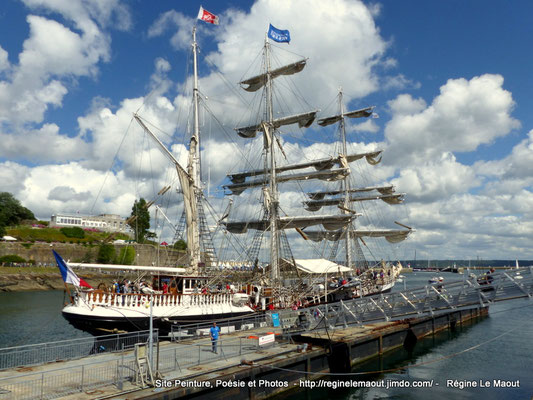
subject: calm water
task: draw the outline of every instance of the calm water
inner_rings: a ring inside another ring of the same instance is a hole
[[[0,292],[0,348],[68,339],[89,336],[89,335],[72,327],[61,315],[63,304],[69,299],[64,297],[64,291],[36,291],[32,292],[16,292],[6,293]]]
[[[396,370],[384,374],[376,373],[365,375],[356,375],[345,378],[349,380],[414,382],[416,380],[433,381],[433,388],[312,389],[290,394],[284,398],[316,400],[326,398],[330,400],[343,399],[463,399],[531,399],[533,394],[533,300],[515,300],[490,305],[490,316],[462,328],[453,333],[446,331],[419,341],[411,355],[403,348],[387,354],[384,358],[377,358],[357,368],[354,372],[369,371]],[[88,336],[89,335],[72,327],[61,317],[61,308],[66,300],[62,291],[0,293],[0,348],[20,345]],[[457,380],[459,384],[489,380],[492,384],[493,379],[520,381],[520,388],[458,388],[446,387],[447,380]],[[428,273],[405,274],[407,288],[423,286],[433,274]],[[438,273],[448,281],[461,279],[462,275],[447,273]],[[395,290],[403,290],[403,283],[398,283]],[[408,369],[398,370],[406,365]]]

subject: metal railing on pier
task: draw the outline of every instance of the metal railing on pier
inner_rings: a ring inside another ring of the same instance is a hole
[[[439,282],[419,288],[398,292],[393,292],[304,308],[297,310],[278,310],[280,325],[286,333],[295,333],[309,330],[325,328],[345,327],[352,324],[359,324],[383,321],[399,320],[411,317],[419,317],[472,307],[477,305],[486,306],[493,302],[508,300],[523,297],[533,298],[533,266],[474,276],[464,275],[463,280],[447,283]]]
[[[137,374],[135,357],[132,351],[123,350],[119,353],[103,354],[93,358],[75,361],[73,365],[57,368],[35,373],[18,373],[12,377],[0,378],[0,400],[54,399],[77,393],[85,392],[106,386],[115,385],[120,391],[126,382],[134,383]],[[195,343],[168,343],[164,347],[159,343],[157,351],[154,351],[154,370],[164,373],[175,371],[179,372],[198,365],[238,356],[257,351],[259,347],[258,340],[247,338],[225,338],[221,336],[217,344],[218,353],[212,353],[212,342],[208,339]]]
[[[128,333],[114,334],[44,343],[5,348],[0,349],[0,370],[18,367],[25,367],[38,365],[52,362],[76,359],[96,354],[132,349],[136,343],[144,343],[148,341],[149,335],[149,331],[139,331]],[[158,338],[158,329],[154,330],[154,341],[157,342]]]

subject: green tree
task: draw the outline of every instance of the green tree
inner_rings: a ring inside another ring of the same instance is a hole
[[[0,257],[0,264],[5,263],[25,263],[26,261],[25,259],[17,255],[8,255]]]
[[[149,234],[150,222],[150,216],[145,198],[141,198],[137,201],[135,201],[132,210],[131,216],[128,223],[134,232],[135,239],[138,243],[142,243]]]
[[[0,192],[0,233],[4,232],[1,236],[5,235],[5,231],[3,228],[7,226],[11,226],[19,224],[22,220],[29,219],[35,220],[34,214],[27,208],[22,206],[18,200],[14,198],[13,194],[6,192]]]
[[[99,248],[97,259],[98,264],[99,263],[108,264],[112,263],[115,258],[115,249],[113,245],[109,244],[102,244]]]
[[[182,238],[174,243],[173,248],[177,250],[182,250],[182,251],[187,249],[187,244]]]

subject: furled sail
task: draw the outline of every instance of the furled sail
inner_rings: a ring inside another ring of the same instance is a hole
[[[374,107],[368,107],[363,109],[353,111],[329,117],[319,119],[317,122],[320,126],[327,126],[338,122],[344,117],[355,118],[368,117],[372,115]]]
[[[412,231],[412,229],[406,230],[385,229],[383,230],[354,230],[349,233],[353,238],[374,237],[380,237],[384,238],[391,243],[397,243],[405,240]],[[319,242],[323,240],[336,241],[346,238],[346,230],[336,231],[337,232],[319,231],[305,232],[306,237],[311,240]]]
[[[367,156],[367,160],[371,160],[371,164],[375,162],[376,158],[382,151],[378,151],[376,152],[371,152],[341,156],[325,158],[303,163],[293,164],[285,165],[287,166],[276,167],[276,173],[279,173],[291,170],[301,169],[313,167],[317,170],[323,170],[330,169],[335,165],[346,167],[346,162],[351,162]],[[247,177],[263,175],[265,171],[265,169],[248,171],[240,173],[232,174],[228,176],[233,183],[243,183]],[[269,168],[266,173],[270,173]]]
[[[306,64],[306,59],[304,59],[293,63],[270,71],[270,78],[273,79],[279,76],[284,75],[291,75],[299,72],[303,70]],[[258,75],[240,82],[241,85],[249,85],[243,89],[249,92],[254,92],[260,89],[266,84],[267,80],[267,72],[262,74]]]
[[[394,194],[394,185],[388,185],[386,186],[374,186],[368,187],[354,188],[347,191],[350,193],[355,193],[366,192],[375,190],[382,194]],[[336,195],[346,193],[342,190],[336,190],[334,191],[329,191],[311,192],[307,193],[308,197],[314,200],[319,200],[323,199],[327,195]]]
[[[389,204],[400,204],[403,202],[405,194],[401,193],[402,194],[392,194],[369,196],[362,196],[354,197],[350,196],[348,200],[350,202],[362,201],[375,200],[379,199]],[[321,209],[321,207],[326,206],[340,205],[344,203],[345,199],[343,198],[330,198],[332,199],[312,200],[303,202],[307,211],[317,211]]]
[[[276,177],[278,183],[289,181],[317,179],[328,181],[336,181],[342,179],[347,176],[350,172],[349,168],[340,168],[336,169],[296,174],[280,175]],[[265,185],[265,179],[257,179],[252,181],[238,183],[222,186],[226,189],[229,189],[233,195],[238,195],[248,188],[257,187]]]
[[[282,126],[298,123],[300,128],[306,128],[310,126],[313,122],[317,114],[318,110],[300,114],[294,115],[276,119],[272,121],[271,126],[276,129]],[[245,127],[237,128],[235,129],[240,136],[244,138],[255,138],[257,131],[262,130],[262,123],[254,125]]]
[[[340,229],[350,222],[354,218],[350,215],[323,215],[319,216],[307,216],[285,217],[280,217],[277,221],[277,229],[291,229],[296,228],[303,229],[309,226],[317,225],[321,225],[328,231],[335,231]],[[226,222],[222,223],[230,233],[246,233],[250,229],[260,230],[264,231],[270,229],[268,220],[258,220],[254,221],[232,222]]]

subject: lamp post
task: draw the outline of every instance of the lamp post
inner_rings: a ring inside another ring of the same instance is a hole
[[[148,354],[150,366],[150,367],[153,372],[153,294],[154,293],[150,294],[150,308],[149,329],[149,352]]]

